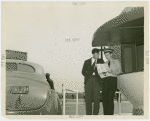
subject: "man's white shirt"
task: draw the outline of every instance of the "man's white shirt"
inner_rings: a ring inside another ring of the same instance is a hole
[[[91,65],[93,65],[94,61],[95,63],[94,69],[95,68],[97,61],[97,59],[91,58],[92,59],[91,63],[92,61]],[[95,75],[95,73],[94,71],[92,75]],[[95,60],[96,60],[96,61],[95,62]]]

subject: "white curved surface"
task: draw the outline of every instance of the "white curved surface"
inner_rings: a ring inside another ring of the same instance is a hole
[[[123,94],[125,95],[128,100],[129,101],[135,106],[143,106],[144,90],[144,72],[134,72],[136,73],[132,73],[120,75],[118,77],[118,87]]]

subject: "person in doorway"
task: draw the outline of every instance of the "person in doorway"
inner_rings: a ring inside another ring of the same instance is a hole
[[[50,74],[48,73],[46,73],[46,77],[47,81],[49,84],[51,88],[51,89],[55,90],[54,87],[53,79],[52,81],[50,78]]]
[[[99,59],[99,49],[95,48],[92,51],[92,55],[94,56],[84,62],[84,64],[82,70],[82,74],[84,77],[85,90],[85,94],[86,110],[86,115],[98,115],[100,106],[99,103],[100,105],[100,93],[101,79],[98,73],[97,69],[96,64],[100,63],[104,63],[105,62],[101,59]],[[92,112],[92,100],[94,103],[94,109]]]
[[[103,106],[104,115],[113,115],[114,113],[114,95],[117,88],[117,75],[118,75],[122,72],[121,69],[121,65],[118,59],[114,59],[112,58],[112,54],[113,50],[109,48],[105,49],[104,52],[105,56],[108,61],[104,64],[108,64],[109,69],[108,72],[105,73],[106,77],[102,79],[102,98],[103,96],[102,100]]]

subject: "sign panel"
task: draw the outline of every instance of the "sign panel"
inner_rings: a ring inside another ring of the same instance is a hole
[[[6,59],[10,59],[19,60],[27,61],[27,52],[16,51],[12,50],[6,50]]]

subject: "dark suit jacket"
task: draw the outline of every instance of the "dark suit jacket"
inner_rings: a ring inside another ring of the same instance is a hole
[[[92,62],[91,58],[87,60],[84,62],[84,64],[82,70],[82,74],[84,77],[84,84],[86,84],[87,80],[91,77],[94,71],[94,66],[93,68],[92,64],[91,60]],[[103,63],[105,62],[101,59],[97,59],[97,64],[99,63]],[[101,79],[99,75],[96,76],[96,77],[99,81]]]

